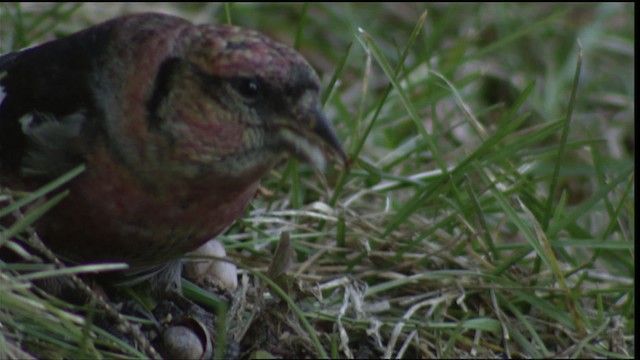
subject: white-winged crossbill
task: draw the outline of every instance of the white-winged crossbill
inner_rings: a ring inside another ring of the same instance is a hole
[[[220,233],[240,217],[257,189],[260,180],[287,153],[296,154],[322,169],[327,150],[345,158],[330,123],[321,112],[319,100],[320,83],[316,73],[299,53],[254,31],[226,25],[196,25],[175,16],[147,13],[116,18],[61,39],[0,57],[0,184],[16,189],[33,190],[80,164],[85,164],[87,170],[67,184],[70,194],[36,223],[36,229],[47,245],[64,257],[77,262],[124,261],[134,268],[159,266],[197,248]]]

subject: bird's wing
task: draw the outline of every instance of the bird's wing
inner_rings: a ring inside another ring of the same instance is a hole
[[[0,56],[0,77],[1,79],[1,74],[5,72],[5,69],[7,69],[9,65],[8,65],[11,60],[17,57],[18,53],[16,52],[11,52]]]
[[[92,91],[92,75],[105,46],[100,46],[100,32],[94,32],[87,35],[72,36],[20,51],[10,53],[0,56],[0,173],[22,176],[36,176],[51,179],[71,169],[83,161],[82,150],[79,144],[86,143],[88,139],[78,139],[87,134],[87,130],[96,127],[88,123],[89,118],[94,125],[101,114]]]

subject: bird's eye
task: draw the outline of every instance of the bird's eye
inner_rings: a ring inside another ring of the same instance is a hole
[[[244,97],[250,100],[254,100],[258,98],[262,95],[263,87],[260,81],[256,79],[252,78],[235,78],[231,83],[238,93]]]

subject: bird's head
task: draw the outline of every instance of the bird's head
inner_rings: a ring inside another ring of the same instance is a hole
[[[168,139],[170,157],[186,172],[197,176],[203,172],[214,172],[218,175],[230,178],[262,177],[286,152],[308,160],[315,168],[324,169],[326,162],[326,156],[331,153],[344,159],[345,155],[337,139],[331,124],[321,110],[319,79],[313,69],[299,53],[254,31],[223,25],[202,25],[186,28],[177,37],[178,41],[160,67],[149,104],[152,126]]]

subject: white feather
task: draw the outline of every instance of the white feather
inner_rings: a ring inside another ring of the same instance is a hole
[[[29,141],[26,155],[23,161],[22,173],[26,175],[59,175],[76,165],[70,161],[70,155],[75,152],[73,148],[74,140],[79,136],[85,116],[81,113],[75,113],[56,120],[51,114],[29,113],[19,119],[23,133],[28,137]]]

